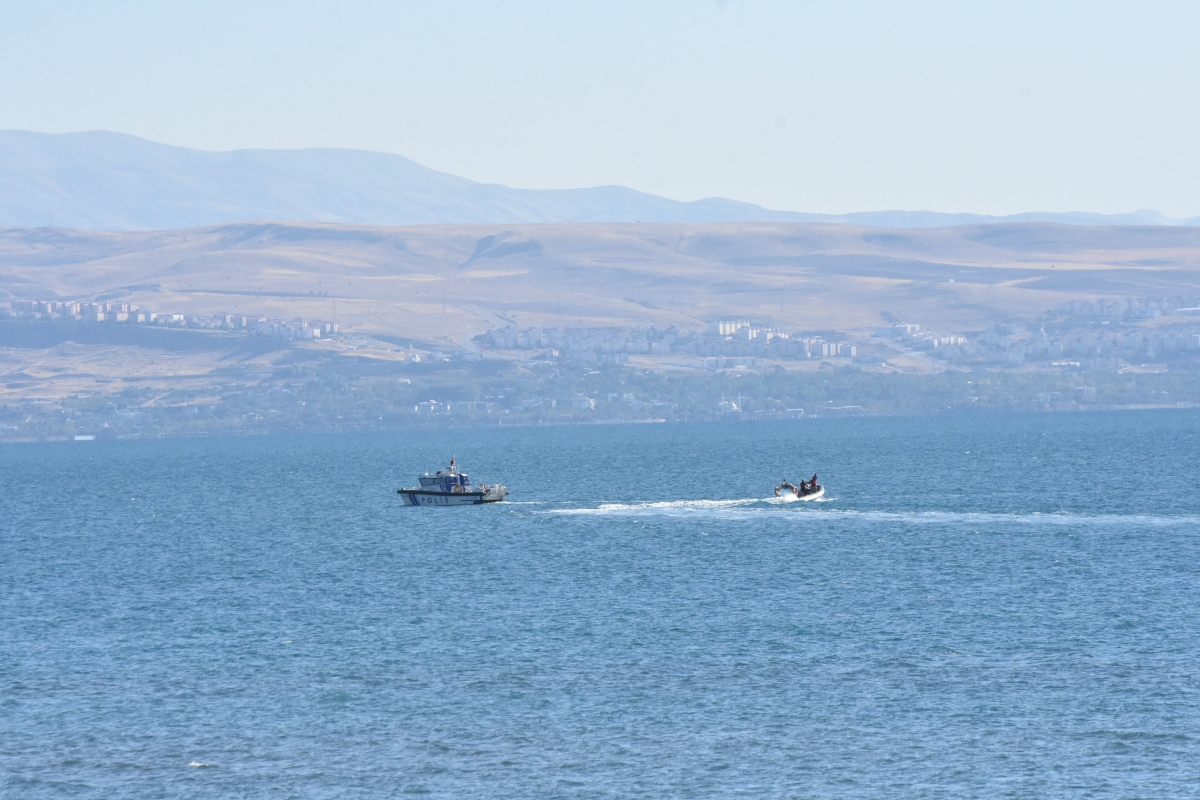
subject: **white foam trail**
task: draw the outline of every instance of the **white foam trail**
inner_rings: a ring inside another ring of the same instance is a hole
[[[712,511],[724,509],[736,509],[740,506],[765,503],[777,505],[783,502],[779,497],[768,500],[660,500],[653,503],[603,503],[592,509],[553,509],[545,513],[610,513],[672,511]]]
[[[700,517],[736,520],[766,519],[803,521],[886,522],[921,525],[967,524],[984,526],[1002,524],[1074,526],[1083,525],[1124,525],[1143,526],[1200,524],[1200,517],[1192,515],[1180,516],[1129,514],[1040,513],[856,510],[841,508],[818,508],[815,503],[826,503],[837,499],[828,497],[811,503],[800,503],[782,498],[726,500],[683,500],[634,503],[604,503],[596,507],[552,509],[541,512],[567,515]]]
[[[578,515],[699,515],[703,516],[720,515],[726,512],[764,512],[795,501],[795,498],[769,498],[763,499],[753,498],[749,499],[717,500],[681,500],[635,503],[602,503],[599,507],[554,509],[542,513]]]

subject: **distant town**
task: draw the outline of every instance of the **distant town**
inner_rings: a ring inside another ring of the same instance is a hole
[[[1025,365],[1032,367],[1117,371],[1131,366],[1159,364],[1178,370],[1200,369],[1200,297],[1174,297],[1066,302],[1034,319],[1003,322],[980,331],[946,333],[903,320],[874,330],[821,334],[791,333],[745,321],[718,321],[697,332],[647,327],[634,329],[552,328],[500,328],[475,338],[482,350],[539,352],[540,356],[600,364],[627,364],[630,355],[694,356],[710,368],[754,367],[758,360],[769,362],[840,359],[861,365],[885,365],[901,354],[914,355],[928,363],[960,368]]]
[[[672,354],[697,356],[706,359],[706,365],[718,367],[750,365],[745,359],[770,358],[785,360],[857,356],[857,347],[849,342],[827,341],[824,337],[795,335],[773,328],[756,326],[748,321],[719,321],[711,323],[704,332],[691,332],[672,327],[662,330],[652,327],[630,329],[614,328],[530,328],[522,330],[506,327],[478,336],[475,340],[482,348],[497,350],[546,350],[548,355],[588,363],[611,364],[627,363],[630,354],[667,356]],[[740,362],[726,360],[741,358]]]
[[[14,300],[6,310],[10,315],[58,321],[92,323],[118,323],[194,329],[243,331],[282,339],[307,340],[318,339],[338,332],[338,324],[331,322],[299,319],[285,320],[275,317],[221,313],[202,315],[152,311],[131,303],[94,301],[90,302],[43,300]]]
[[[1035,319],[1013,320],[972,332],[938,332],[916,322],[900,321],[873,330],[816,333],[791,332],[745,320],[716,320],[702,330],[640,328],[497,328],[475,337],[470,348],[434,342],[423,349],[410,349],[410,357],[439,360],[487,358],[489,353],[507,358],[557,360],[599,365],[625,365],[631,356],[647,356],[639,363],[724,369],[753,368],[763,363],[822,360],[868,366],[895,363],[898,355],[909,355],[950,368],[983,367],[998,365],[1117,371],[1135,365],[1160,364],[1179,371],[1200,368],[1200,297],[1086,300],[1063,303]],[[332,337],[340,332],[336,322],[224,313],[196,314],[158,312],[122,302],[38,300],[12,300],[0,313],[15,317],[87,324],[118,324],[238,332],[286,340],[309,341]]]
[[[826,360],[864,365],[884,365],[904,353],[952,367],[1019,365],[1114,371],[1135,365],[1170,364],[1175,369],[1194,369],[1200,352],[1200,297],[1083,300],[1064,303],[1035,319],[1013,320],[972,332],[938,332],[916,322],[900,321],[873,330],[817,333],[791,332],[745,320],[716,320],[702,330],[640,328],[496,328],[474,338],[472,348],[449,348],[443,343],[431,343],[423,352],[434,360],[482,358],[488,354],[609,365],[628,364],[630,356],[650,356],[649,362],[669,362],[669,357],[689,357],[688,366],[712,369],[751,368],[762,362]],[[336,322],[224,313],[194,314],[152,311],[131,303],[91,301],[12,300],[0,313],[17,317],[86,324],[119,324],[239,332],[284,340],[313,341],[340,333]],[[421,350],[411,350],[412,356],[420,361]]]

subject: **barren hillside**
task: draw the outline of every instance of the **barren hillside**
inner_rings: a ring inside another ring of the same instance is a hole
[[[948,330],[972,330],[1006,317],[1035,315],[1066,299],[1102,296],[1173,296],[1200,292],[1200,227],[1100,227],[1017,224],[898,230],[839,225],[757,224],[699,224],[454,225],[403,227],[264,223],[152,232],[110,232],[17,228],[0,229],[0,299],[126,299],[156,311],[228,312],[333,319],[346,328],[388,335],[460,341],[506,321],[539,326],[676,325],[695,328],[720,317],[744,317],[794,330],[856,329],[904,319]]]

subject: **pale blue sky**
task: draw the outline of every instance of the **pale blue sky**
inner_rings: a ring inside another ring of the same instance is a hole
[[[58,132],[104,128],[200,149],[350,147],[400,153],[428,166],[473,179],[535,189],[621,184],[683,200],[719,195],[782,209],[835,213],[896,208],[989,213],[1084,210],[1110,213],[1152,207],[1172,216],[1200,215],[1200,3],[1006,2],[753,2],[453,3],[69,3],[0,1],[0,127]]]

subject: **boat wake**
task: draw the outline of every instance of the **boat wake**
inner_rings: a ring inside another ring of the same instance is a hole
[[[813,503],[820,503],[832,501],[836,499],[822,495],[818,497],[805,497],[792,494],[784,494],[777,498],[769,498],[761,502],[777,504],[786,504],[798,502]]]
[[[928,510],[901,511],[881,510],[855,510],[827,506],[837,498],[826,498],[802,503],[795,496],[763,499],[701,500],[681,500],[632,503],[602,503],[597,506],[549,509],[538,513],[591,516],[703,518],[735,520],[782,520],[863,523],[888,522],[911,525],[968,525],[985,526],[1001,524],[1032,526],[1155,526],[1200,525],[1200,515],[1177,516],[1137,514],[1088,514],[1065,512],[959,512]]]
[[[720,500],[680,500],[634,503],[603,503],[598,506],[547,510],[545,513],[580,515],[615,515],[619,516],[664,515],[677,516],[681,515],[718,516],[732,512],[742,512],[741,516],[750,516],[782,506],[796,504],[803,506],[816,502],[829,502],[835,498],[824,498],[815,501],[805,502],[794,496],[787,497]]]

